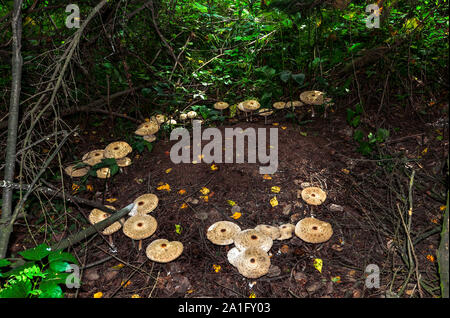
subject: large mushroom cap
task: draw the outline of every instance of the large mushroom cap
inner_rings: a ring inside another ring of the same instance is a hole
[[[284,109],[286,105],[286,103],[281,101],[279,101],[272,104],[273,108],[278,109]]]
[[[124,234],[134,240],[141,240],[149,237],[155,232],[157,227],[157,223],[156,219],[152,216],[148,215],[136,215],[127,219],[124,224],[123,230]]]
[[[147,214],[153,211],[158,205],[159,200],[157,196],[156,195],[151,193],[147,193],[140,196],[134,200],[135,205],[136,203],[137,209],[137,214]]]
[[[238,258],[237,263],[237,268],[240,274],[248,278],[258,278],[268,273],[271,264],[270,259],[267,252],[257,247],[251,247],[242,252]]]
[[[104,154],[105,158],[113,158],[117,159],[122,158],[126,156],[133,151],[130,145],[126,142],[122,141],[116,141],[118,142],[113,142],[106,146]]]
[[[136,135],[142,136],[149,135],[154,135],[157,131],[158,133],[159,127],[158,122],[154,120],[150,120],[152,121],[145,122],[139,125],[136,131],[135,132]]]
[[[64,170],[65,172],[65,173],[71,177],[82,177],[86,175],[89,171],[90,170],[86,167],[84,167],[76,168],[77,165],[75,164],[67,166]]]
[[[319,205],[323,203],[326,199],[326,193],[321,189],[317,187],[308,187],[304,189],[303,189],[301,193],[302,198],[307,204],[314,205]]]
[[[227,258],[230,264],[236,267],[240,256],[242,252],[243,251],[241,251],[235,247],[234,247],[230,249],[227,254]]]
[[[273,240],[278,239],[280,236],[280,231],[278,227],[273,226],[265,224],[261,224],[257,226],[254,229],[268,236]]]
[[[292,238],[293,234],[293,233],[295,230],[295,225],[291,224],[287,223],[289,224],[284,224],[280,226],[279,225],[280,236],[276,239],[279,240],[283,240]]]
[[[83,155],[82,159],[83,163],[93,166],[101,162],[104,157],[104,150],[102,149],[98,149],[89,152],[84,155]]]
[[[95,208],[90,212],[89,217],[88,217],[91,224],[95,224],[100,222],[110,217],[110,214],[108,213]],[[101,233],[105,235],[110,235],[114,233],[119,230],[122,226],[120,222],[118,221],[112,224],[104,229]],[[113,206],[107,205],[105,206],[111,209],[116,210]]]
[[[301,220],[296,224],[295,229],[295,234],[301,239],[306,242],[311,243],[322,243],[330,239],[333,233],[332,227],[330,223],[313,218],[305,218]]]
[[[148,245],[146,249],[146,254],[149,259],[155,262],[166,263],[172,261],[181,255],[183,251],[183,243],[176,241],[169,241],[165,239],[157,239]]]
[[[126,167],[131,165],[132,163],[132,162],[131,158],[127,157],[123,157],[123,158],[116,159],[116,162],[119,167]]]
[[[256,110],[260,108],[260,103],[256,100],[247,100],[243,102],[243,108],[247,110],[252,111]]]
[[[255,229],[249,229],[241,231],[234,236],[234,243],[237,248],[242,251],[251,247],[258,247],[265,251],[269,251],[273,244],[273,240],[267,235]]]
[[[229,104],[225,102],[221,101],[222,102],[217,102],[214,104],[214,108],[218,110],[222,110],[228,108],[229,106]]]
[[[311,91],[306,91],[301,93],[300,96],[301,101],[309,105],[322,105],[324,101],[324,93],[320,91],[313,90]]]
[[[97,169],[96,172],[97,177],[103,179],[110,178],[111,176],[111,172],[110,168],[106,167],[102,167],[104,168]]]
[[[220,245],[228,245],[234,243],[234,237],[237,233],[241,231],[241,228],[236,224],[232,222],[228,221],[218,221],[210,226],[207,231],[207,237],[213,244]]]

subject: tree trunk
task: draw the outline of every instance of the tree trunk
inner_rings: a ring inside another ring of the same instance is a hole
[[[22,0],[14,0],[14,9],[11,23],[12,27],[12,82],[8,126],[7,145],[6,149],[5,164],[4,180],[11,183],[14,179],[17,136],[19,112],[19,107],[21,88],[21,84],[22,66],[23,62],[21,52],[22,22],[21,12]],[[2,196],[2,213],[0,223],[0,259],[6,256],[9,239],[12,232],[12,226],[7,222],[1,222],[8,219],[11,215],[12,211],[12,200],[13,190],[10,188],[4,188]]]

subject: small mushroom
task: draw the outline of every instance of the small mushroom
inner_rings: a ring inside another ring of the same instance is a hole
[[[260,103],[256,100],[247,100],[243,102],[243,108],[250,111],[250,121],[252,121],[252,115],[253,111],[258,110],[260,107]]]
[[[165,115],[161,114],[157,114],[155,117],[156,120],[158,124],[162,124],[163,123],[167,120],[167,117]]]
[[[90,165],[88,166],[93,166],[101,162],[104,157],[104,150],[102,149],[98,149],[89,152],[83,155],[82,159],[83,163]]]
[[[284,224],[280,226],[279,225],[280,236],[276,239],[279,240],[284,240],[292,238],[293,234],[295,230],[295,225],[288,223],[289,224]]]
[[[191,119],[191,123],[192,125],[193,119],[195,119],[197,116],[197,112],[193,111],[189,111],[187,114],[188,118]]]
[[[256,230],[268,236],[273,240],[277,239],[281,236],[279,228],[274,226],[263,224],[256,226],[255,229]]]
[[[91,211],[88,218],[91,224],[95,224],[100,222],[110,217],[111,216],[110,214],[99,209],[94,208],[96,209],[91,210]],[[116,232],[122,227],[121,222],[123,223],[123,219],[121,219],[121,221],[114,222],[114,223],[104,229],[103,228],[102,234],[108,236],[110,245],[114,246],[113,240],[111,235]],[[117,210],[112,206],[108,205],[105,206],[113,210]]]
[[[158,205],[159,201],[158,197],[155,194],[149,193],[140,196],[134,200],[135,205],[137,214],[142,215],[147,214],[153,211]]]
[[[156,136],[154,135],[145,135],[144,137],[143,135],[143,139],[146,141],[151,143],[152,142],[156,140]]]
[[[146,122],[145,122],[138,126],[137,131],[136,129],[135,134],[141,136],[152,135],[156,134],[159,130],[159,125],[157,121],[153,120],[150,121]]]
[[[279,101],[272,104],[273,108],[278,110],[283,109],[286,107],[286,103],[281,101]]]
[[[132,150],[131,146],[127,143],[123,141],[116,141],[118,142],[113,142],[108,145],[105,149],[105,150],[104,154],[105,158],[113,158],[117,159],[122,158],[126,156],[130,153],[132,152]]]
[[[301,101],[290,101],[286,103],[285,107],[288,108],[292,108],[292,111],[294,111],[295,107],[300,107],[304,105]]]
[[[326,193],[321,189],[317,187],[307,187],[302,190],[301,194],[302,198],[307,204],[314,205],[321,205],[326,199]]]
[[[65,172],[65,173],[71,177],[76,178],[85,176],[89,171],[90,170],[86,167],[78,167],[76,166],[80,164],[75,164],[67,166],[64,170]]]
[[[186,120],[188,119],[188,115],[185,113],[181,113],[179,117],[180,119],[183,123],[184,126]]]
[[[306,91],[301,93],[300,96],[301,101],[305,103],[306,104],[311,105],[312,115],[313,118],[314,116],[314,105],[322,105],[324,102],[324,93],[320,91],[314,90],[310,91]]]
[[[310,218],[305,218],[301,220],[296,224],[295,229],[295,234],[301,239],[306,242],[311,243],[321,243],[325,242],[329,240],[333,233],[332,227],[330,223],[316,219],[317,218],[308,217]]]
[[[267,124],[267,117],[273,114],[273,111],[267,108],[262,108],[258,110],[258,114],[261,116],[263,116],[265,120],[265,124]]]
[[[183,251],[183,244],[178,241],[169,241],[165,239],[157,239],[148,245],[146,249],[146,254],[149,259],[155,262],[163,263],[167,263],[172,261],[179,257]]]
[[[126,236],[134,240],[139,240],[139,244],[138,248],[139,252],[142,248],[142,240],[147,238],[154,234],[156,230],[157,226],[157,221],[153,216],[147,215],[135,215],[126,220],[123,227],[123,231]]]
[[[248,117],[247,113],[251,111],[244,108],[244,102],[239,102],[241,103],[238,103],[237,107],[241,112],[245,113],[246,122],[247,120],[248,122]]]
[[[236,266],[240,274],[248,278],[258,278],[267,274],[271,265],[270,258],[266,251],[260,248],[256,247],[250,247],[242,252],[237,259]]]
[[[132,163],[132,162],[131,158],[127,157],[123,157],[123,158],[116,159],[116,162],[119,167],[126,167],[131,165]]]
[[[269,251],[273,244],[272,238],[265,234],[255,229],[249,229],[238,232],[234,237],[234,243],[237,248],[242,251],[247,249],[251,247],[258,247],[267,252]]]
[[[241,228],[236,224],[232,222],[228,221],[218,221],[210,226],[207,230],[207,237],[213,244],[220,245],[228,245],[234,243],[234,237],[237,233],[241,231]]]
[[[220,110],[221,114],[222,117],[223,114],[223,110],[229,107],[229,104],[225,102],[221,101],[220,102],[216,102],[213,107],[217,110]]]

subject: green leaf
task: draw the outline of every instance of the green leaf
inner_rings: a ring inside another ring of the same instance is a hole
[[[39,286],[39,288],[42,292],[39,296],[39,298],[63,298],[63,293],[61,288],[59,285],[52,282],[43,281]]]
[[[79,264],[78,263],[76,259],[72,254],[65,252],[61,251],[63,250],[59,250],[57,251],[52,251],[48,256],[49,262],[61,261],[65,261],[70,262],[75,264]]]
[[[41,244],[34,248],[17,253],[26,259],[29,260],[33,260],[37,261],[42,259],[47,256],[51,252],[51,248],[46,244],[44,243],[45,244]]]
[[[280,79],[285,83],[287,83],[291,77],[291,71],[282,71],[280,74]]]
[[[363,140],[364,136],[363,132],[360,130],[355,130],[353,137],[355,141],[360,142]]]
[[[11,264],[11,262],[9,260],[5,259],[0,259],[0,268],[3,267],[5,267]]]
[[[51,262],[49,266],[50,268],[51,269],[56,272],[65,272],[70,269],[71,269],[70,264],[64,261],[59,260],[57,261]]]
[[[303,85],[305,79],[305,75],[301,73],[297,74],[292,74],[292,76],[293,80],[299,84],[299,85]]]
[[[352,120],[351,119],[350,125],[356,128],[357,127],[359,126],[360,122],[360,115],[355,116]]]
[[[23,281],[15,281],[11,283],[12,284],[8,286],[0,291],[0,298],[26,298],[31,290],[32,286],[31,281],[27,280]]]
[[[381,128],[380,128],[377,130],[376,137],[377,142],[384,142],[389,136],[389,130]]]

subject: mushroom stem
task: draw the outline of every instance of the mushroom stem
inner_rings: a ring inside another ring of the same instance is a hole
[[[142,240],[139,240],[138,250],[140,251],[142,248]]]

